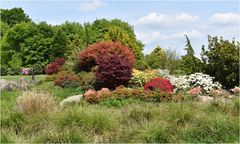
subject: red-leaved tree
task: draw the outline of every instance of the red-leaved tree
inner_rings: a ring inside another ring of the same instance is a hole
[[[128,62],[132,65],[134,64],[135,60],[134,55],[130,49],[121,43],[119,42],[100,42],[89,46],[78,54],[77,61],[77,65],[76,70],[79,71],[88,71],[93,67],[99,64],[99,61],[101,57],[111,55],[118,55],[119,58],[124,60]]]
[[[132,67],[133,67],[132,63],[126,60],[127,59],[122,59],[122,58],[115,54],[111,54],[113,55],[108,55],[101,57],[100,58],[98,61],[98,68],[96,72],[96,79],[100,82],[101,86],[102,87],[106,87],[112,89],[120,85],[126,85],[131,78],[132,74]]]
[[[64,63],[65,62],[64,58],[56,58],[58,59],[54,59],[56,60],[52,62],[47,65],[44,69],[45,73],[49,75],[51,75],[59,72],[61,68],[61,67]]]

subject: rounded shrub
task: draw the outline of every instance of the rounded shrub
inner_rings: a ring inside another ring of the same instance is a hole
[[[76,87],[80,86],[80,84],[81,80],[79,79],[77,75],[70,71],[62,71],[58,73],[55,80],[54,79],[54,83],[56,86],[65,87]]]
[[[122,58],[115,54],[107,56],[105,56],[101,57],[98,61],[98,68],[96,72],[96,77],[97,81],[99,81],[101,87],[106,87],[108,88],[113,89],[120,85],[126,85],[131,78],[132,74],[132,69],[133,65],[128,61],[126,59],[122,59]]]
[[[130,49],[119,42],[100,42],[89,46],[78,54],[77,59],[77,63],[76,68],[75,66],[76,71],[89,71],[95,66],[99,64],[99,59],[100,61],[103,56],[116,55],[118,55],[119,58],[130,63],[132,65],[134,65],[135,60],[134,55]]]
[[[174,87],[173,86],[170,82],[169,80],[159,77],[152,79],[149,81],[144,85],[144,89],[150,91],[148,90],[152,91],[157,90],[165,92],[169,92],[169,93],[173,92]]]
[[[48,64],[44,69],[45,73],[49,75],[51,75],[59,72],[61,68],[61,67],[64,63],[65,62],[64,58],[59,58],[55,59],[55,61]]]

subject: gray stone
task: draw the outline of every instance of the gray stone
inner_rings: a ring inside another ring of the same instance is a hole
[[[213,101],[215,99],[213,97],[207,96],[198,96],[197,99],[198,97],[198,102],[203,103],[208,103]]]
[[[31,82],[24,79],[20,79],[19,81],[10,81],[3,79],[1,79],[0,82],[0,91],[6,91],[4,90],[8,91],[11,91],[15,89],[26,90],[28,89],[30,84],[31,84]]]
[[[76,104],[80,102],[80,101],[83,97],[83,96],[81,93],[80,95],[76,95],[68,97],[60,102],[60,107],[63,108],[67,105],[65,104]]]

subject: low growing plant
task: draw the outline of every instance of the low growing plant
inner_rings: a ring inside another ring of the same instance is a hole
[[[19,112],[26,114],[32,114],[38,112],[45,112],[54,110],[55,106],[55,101],[52,96],[48,93],[40,91],[32,90],[34,91],[29,91],[23,92],[23,94],[17,98],[17,107]]]

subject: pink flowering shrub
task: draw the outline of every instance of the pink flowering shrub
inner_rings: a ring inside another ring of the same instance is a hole
[[[30,68],[23,68],[22,70],[22,74],[25,75],[29,75],[30,71]]]
[[[192,88],[192,89],[188,91],[188,94],[191,96],[196,96],[202,93],[202,88],[198,87],[194,88]]]

